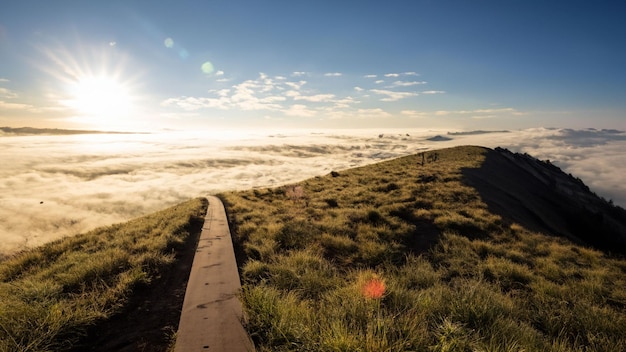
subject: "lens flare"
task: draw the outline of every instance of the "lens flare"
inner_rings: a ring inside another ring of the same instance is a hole
[[[205,74],[210,74],[214,72],[214,67],[212,63],[208,61],[206,61],[206,62],[202,64],[201,69]]]
[[[164,42],[165,47],[169,48],[173,48],[174,44],[174,40],[171,38],[169,37],[165,39]]]

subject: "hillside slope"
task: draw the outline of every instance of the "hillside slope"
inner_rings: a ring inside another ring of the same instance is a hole
[[[609,203],[595,194],[579,179],[565,173],[548,161],[544,162],[525,154],[515,154],[505,149],[497,148],[485,152],[485,159],[479,168],[464,168],[463,173],[466,183],[478,191],[482,200],[488,204],[490,211],[517,222],[530,229],[545,233],[563,236],[582,244],[592,245],[601,249],[622,254],[626,254],[626,211]]]
[[[283,187],[222,193],[240,253],[244,306],[249,318],[249,331],[260,351],[378,351],[389,350],[476,351],[609,351],[626,350],[626,259],[591,247],[610,248],[612,253],[622,252],[624,212],[595,196],[582,183],[551,165],[526,156],[478,147],[458,147],[414,155],[354,169],[344,170]]]

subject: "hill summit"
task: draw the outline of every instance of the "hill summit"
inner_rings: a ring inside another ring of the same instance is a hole
[[[626,350],[626,262],[623,258],[626,220],[624,211],[594,194],[579,180],[550,163],[506,150],[467,146],[425,152],[353,169],[334,171],[327,175],[276,188],[223,193],[240,253],[243,304],[249,318],[248,330],[260,350],[380,351],[385,350],[482,351],[556,351],[583,350],[606,351]]]

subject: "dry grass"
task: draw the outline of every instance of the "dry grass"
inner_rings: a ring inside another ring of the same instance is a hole
[[[19,254],[0,262],[0,351],[59,351],[72,349],[91,326],[105,320],[125,308],[137,288],[149,287],[151,282],[167,272],[176,258],[177,252],[189,238],[189,229],[193,221],[201,220],[207,205],[206,199],[195,199],[165,210],[121,224],[100,228],[85,234],[60,240]]]
[[[463,147],[438,151],[438,161],[421,163],[421,155],[412,156],[314,178],[290,186],[222,194],[238,243],[247,257],[242,269],[244,287],[242,296],[249,319],[249,330],[260,351],[397,351],[401,350],[464,351],[626,351],[626,261],[560,238],[532,232],[491,212],[476,190],[468,186],[463,178],[462,168],[479,168],[485,157],[485,148]],[[384,281],[384,293],[378,299],[363,294],[363,283],[373,277]]]

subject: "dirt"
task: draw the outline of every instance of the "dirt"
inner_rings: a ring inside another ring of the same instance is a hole
[[[167,351],[173,343],[178,326],[187,283],[197,244],[202,229],[203,219],[194,220],[189,230],[190,236],[184,247],[179,250],[177,259],[172,268],[169,272],[146,287],[140,289],[134,293],[128,308],[106,321],[91,328],[88,333],[72,351],[91,351],[95,352],[110,351],[143,351],[148,352]]]

